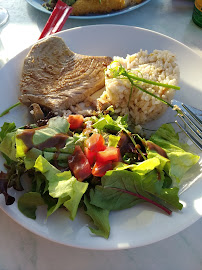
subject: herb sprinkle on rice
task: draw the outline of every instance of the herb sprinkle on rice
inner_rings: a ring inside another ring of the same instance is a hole
[[[105,73],[105,84],[106,88],[98,101],[99,107],[106,103],[113,105],[116,113],[122,115],[128,114],[136,124],[143,124],[157,118],[163,114],[168,107],[166,104],[146,93],[134,86],[131,89],[131,82],[124,76],[114,77],[113,71],[121,65],[125,70],[141,78],[165,84],[174,85],[178,85],[180,74],[178,65],[176,62],[176,58],[174,54],[167,50],[155,50],[149,54],[147,50],[140,50],[139,52],[132,55],[127,55],[127,58],[118,57],[114,57],[112,64],[109,65]],[[136,81],[136,85],[142,88],[168,102],[170,102],[174,96],[175,90],[170,88],[144,83],[145,82]]]

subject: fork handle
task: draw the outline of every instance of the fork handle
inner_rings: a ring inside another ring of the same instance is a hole
[[[63,27],[72,10],[72,7],[69,6],[65,3],[60,0],[58,0],[56,5],[47,22],[39,38],[40,39],[60,31]]]

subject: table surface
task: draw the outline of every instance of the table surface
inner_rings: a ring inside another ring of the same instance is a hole
[[[0,270],[47,270],[63,269],[76,270],[80,269],[87,270],[100,270],[104,269],[129,270],[155,270],[159,269],[168,270],[172,269],[195,270],[202,270],[202,218],[185,230],[169,238],[150,245],[133,249],[112,251],[101,251],[85,250],[68,247],[54,243],[35,235],[17,224],[4,213],[0,209],[0,234],[1,238],[0,245]],[[195,25],[192,21],[193,1],[189,0],[151,0],[148,4],[126,14],[108,18],[87,20],[68,19],[63,29],[67,29],[85,25],[106,24],[116,24],[136,26],[156,31],[169,36],[185,44],[191,48],[202,57],[202,29]],[[4,49],[4,55],[10,59],[37,40],[49,16],[50,15],[41,12],[32,7],[24,0],[0,0],[0,6],[4,6],[8,11],[10,16],[8,22],[1,30],[1,39]]]

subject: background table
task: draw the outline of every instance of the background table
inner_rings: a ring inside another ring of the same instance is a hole
[[[54,243],[37,236],[18,225],[0,210],[0,270],[54,270],[59,269],[77,270],[81,269],[86,270],[134,270],[169,270],[173,269],[194,270],[202,270],[202,219],[180,233],[162,241],[143,247],[128,250],[108,251],[100,251],[84,250],[68,247]],[[202,29],[195,25],[192,21],[193,1],[151,0],[148,4],[129,13],[105,19],[87,20],[68,19],[63,29],[67,29],[84,25],[103,24],[117,24],[137,26],[153,30],[169,36],[185,44],[190,47],[202,57]],[[5,49],[4,54],[10,59],[22,50],[29,46],[37,40],[49,16],[35,9],[24,0],[0,0],[0,4],[8,9],[10,16],[9,21],[1,31],[1,40]]]

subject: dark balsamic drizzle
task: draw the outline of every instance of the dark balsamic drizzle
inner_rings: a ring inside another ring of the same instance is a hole
[[[21,133],[17,135],[17,138],[21,139],[27,147],[26,152],[33,148],[33,147],[35,148],[43,151],[44,149],[49,148],[55,147],[57,150],[58,151],[65,146],[66,142],[69,137],[67,134],[60,133],[55,135],[54,136],[49,138],[45,141],[37,145],[34,145],[33,141],[33,137],[37,129],[26,129]],[[58,153],[56,153],[55,158],[59,157],[58,156]]]

